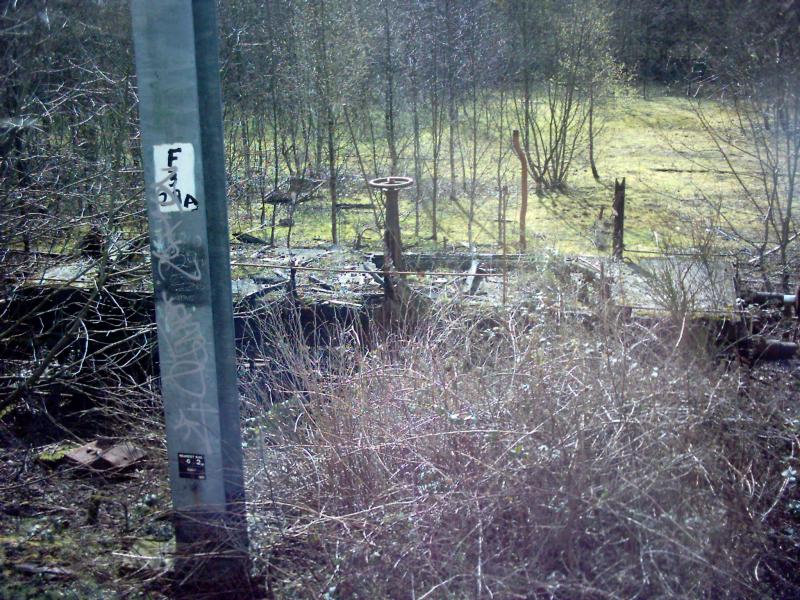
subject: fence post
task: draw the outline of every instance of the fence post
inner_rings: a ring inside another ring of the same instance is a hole
[[[623,258],[624,246],[624,223],[625,201],[625,193],[626,181],[624,177],[620,183],[616,178],[615,183],[613,205],[614,218],[613,229],[613,245],[612,254],[613,258],[620,260]]]
[[[520,162],[520,183],[521,199],[519,221],[519,252],[524,253],[527,247],[526,238],[526,224],[528,204],[528,171],[526,158],[520,143],[520,134],[519,130],[513,130],[512,137],[512,146]]]

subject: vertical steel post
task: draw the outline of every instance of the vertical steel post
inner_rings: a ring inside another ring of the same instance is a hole
[[[397,189],[389,189],[385,191],[386,222],[385,231],[385,241],[387,258],[391,258],[394,270],[401,271],[405,269],[402,253],[402,247],[399,212],[399,193]]]
[[[367,183],[370,187],[378,189],[384,192],[385,206],[385,229],[384,234],[385,266],[391,258],[394,270],[402,271],[405,267],[402,255],[402,248],[399,211],[399,190],[408,187],[413,184],[414,180],[407,177],[391,176],[371,180]]]
[[[226,198],[216,10],[214,0],[131,0],[142,140],[142,152],[154,282],[162,394],[164,399],[169,467],[178,551],[176,566],[176,595],[189,597],[250,598],[248,553],[239,406],[236,376]]]

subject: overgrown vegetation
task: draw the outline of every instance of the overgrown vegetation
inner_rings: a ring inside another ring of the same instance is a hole
[[[732,358],[714,360],[718,347],[706,329],[684,331],[680,322],[632,320],[599,306],[596,318],[587,321],[524,304],[486,313],[451,304],[403,334],[368,333],[357,326],[328,330],[322,346],[296,320],[265,311],[261,343],[249,348],[242,373],[251,539],[255,569],[266,576],[270,595],[275,598],[608,597],[791,597],[800,591],[798,521],[798,382],[779,366],[743,367]],[[110,591],[157,596],[166,588],[170,538],[158,427],[145,405],[115,416],[151,448],[150,467],[118,480],[85,479],[68,468],[23,461],[23,448],[9,449],[3,486],[5,576],[20,582],[29,563],[47,567],[28,575],[32,588],[55,578],[79,597],[105,597]],[[76,541],[98,557],[72,552]],[[83,429],[66,419],[64,425],[80,435]],[[30,498],[21,489],[40,490]]]
[[[540,597],[545,598],[653,597],[783,597],[797,593],[796,562],[799,558],[793,508],[798,498],[794,477],[798,448],[795,380],[770,383],[766,371],[752,373],[709,358],[702,332],[694,332],[676,346],[679,327],[614,320],[585,325],[517,307],[507,312],[468,315],[457,309],[436,316],[411,335],[383,340],[365,354],[320,355],[303,343],[291,325],[265,341],[265,351],[292,358],[290,393],[279,406],[269,402],[270,390],[287,389],[287,381],[262,370],[248,389],[253,439],[261,440],[251,450],[255,544],[275,597],[388,598]]]
[[[464,301],[460,278],[401,328],[383,328],[377,311],[340,302],[323,323],[293,288],[280,302],[259,304],[241,326],[239,367],[253,564],[273,598],[699,598],[796,597],[800,594],[799,387],[795,360],[766,364],[741,336],[796,340],[796,324],[752,309],[698,321],[699,295],[728,288],[717,258],[737,254],[746,285],[787,295],[798,286],[797,170],[800,153],[798,6],[770,1],[446,0],[224,0],[220,3],[230,230],[262,238],[251,254],[259,260],[302,246],[324,245],[334,269],[342,247],[380,249],[383,207],[364,180],[391,174],[412,176],[417,184],[401,193],[403,241],[415,249],[515,252],[520,214],[519,162],[511,149],[512,131],[519,130],[531,190],[526,264],[497,303]],[[174,541],[167,486],[143,195],[128,4],[126,0],[0,2],[0,510],[0,596],[14,598],[162,597],[168,588]],[[667,316],[630,317],[603,288],[609,273],[577,274],[558,253],[607,254],[612,180],[627,178],[626,241],[628,253],[669,251],[673,256],[645,269],[647,293]],[[67,450],[96,437],[136,440],[148,450],[148,459],[120,476],[89,475],[63,461]],[[266,200],[291,176],[324,182],[308,203],[274,208]],[[263,267],[237,266],[236,275],[270,278]]]

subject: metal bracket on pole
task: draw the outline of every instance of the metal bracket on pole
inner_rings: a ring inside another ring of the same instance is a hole
[[[251,598],[239,406],[236,376],[224,164],[216,8],[214,0],[131,0],[142,137],[142,157],[152,256],[162,394],[164,398],[170,483],[172,490],[177,547],[175,595],[180,597]]]

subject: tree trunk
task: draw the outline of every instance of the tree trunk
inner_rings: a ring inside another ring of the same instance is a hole
[[[595,180],[599,181],[600,177],[596,165],[594,153],[594,91],[593,86],[590,86],[589,97],[588,122],[588,142],[589,158],[592,175]]]
[[[456,200],[456,188],[457,182],[455,148],[456,141],[455,137],[458,130],[458,119],[456,103],[454,51],[455,33],[453,29],[454,10],[451,2],[446,2],[446,24],[447,58],[446,64],[447,90],[448,132],[448,145],[450,180],[450,192],[449,197],[452,203]]]
[[[384,7],[385,62],[385,70],[386,84],[385,95],[385,116],[386,132],[390,163],[390,175],[401,175],[398,172],[398,156],[395,132],[394,89],[394,73],[392,57],[392,48],[391,23],[388,2]]]
[[[432,139],[432,173],[431,216],[432,220],[431,229],[432,229],[431,238],[435,243],[438,239],[438,204],[439,182],[439,162],[441,146],[442,128],[442,117],[439,99],[437,95],[436,85],[436,81],[434,80],[431,93]]]
[[[413,135],[414,168],[415,190],[415,237],[419,239],[420,231],[420,214],[421,192],[421,169],[420,152],[421,148],[420,141],[420,126],[418,110],[418,91],[416,81],[416,77],[412,75],[412,113]]]
[[[336,166],[336,153],[334,140],[335,128],[335,124],[332,111],[329,106],[328,111],[328,158],[329,176],[328,181],[330,197],[331,221],[331,236],[333,245],[337,245],[339,241],[337,227],[337,194],[336,177],[337,173]]]

